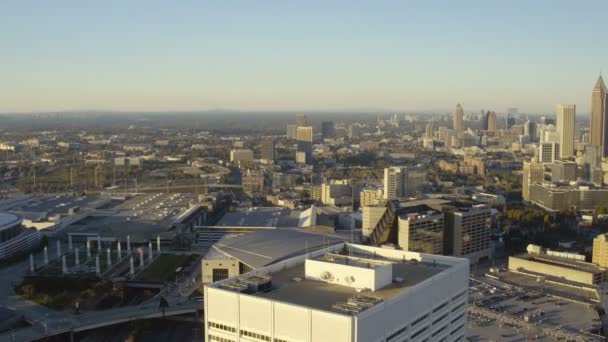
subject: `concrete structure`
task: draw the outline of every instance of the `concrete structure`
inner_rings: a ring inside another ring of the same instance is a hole
[[[604,268],[608,268],[608,234],[600,234],[594,238],[593,243],[592,263]]]
[[[390,200],[417,196],[421,193],[426,182],[427,171],[423,167],[400,166],[393,166],[384,169],[384,199]]]
[[[427,211],[423,210],[401,214],[398,219],[398,244],[403,250],[408,251],[442,255],[444,252],[444,214],[427,208]]]
[[[9,213],[4,213],[0,212],[0,260],[10,258],[10,257],[26,253],[33,248],[39,245],[41,241],[41,237],[40,232],[34,229],[27,229],[22,226],[23,218],[17,215]],[[46,259],[48,263],[48,255]]]
[[[566,105],[561,104],[557,106],[557,112],[556,116],[557,122],[557,131],[560,135],[560,154],[559,152],[560,159],[574,158],[574,148],[575,126],[575,118],[576,106],[572,104]]]
[[[598,146],[602,157],[608,157],[608,121],[606,116],[608,109],[608,97],[607,93],[608,91],[604,82],[600,74],[592,92],[592,97],[590,121],[591,139],[591,146]]]
[[[206,341],[300,341],[304,342],[329,341],[335,342],[358,341],[464,341],[466,335],[468,280],[468,261],[461,259],[349,244],[343,243],[297,257],[204,287]]]
[[[231,162],[240,164],[242,162],[252,162],[254,157],[253,155],[253,151],[249,149],[235,149],[230,151],[230,160]]]
[[[296,163],[309,165],[312,164],[312,154],[313,132],[313,127],[308,127],[298,126],[296,133],[297,146],[296,153]]]

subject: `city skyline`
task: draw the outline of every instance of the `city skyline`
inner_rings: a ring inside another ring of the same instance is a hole
[[[608,5],[598,1],[583,7],[566,1],[538,2],[533,7],[524,2],[510,3],[508,7],[472,2],[454,4],[438,1],[428,4],[379,3],[351,6],[339,1],[289,5],[272,2],[253,4],[241,2],[238,10],[229,5],[184,3],[167,8],[163,6],[144,6],[140,3],[104,3],[103,7],[86,7],[65,1],[44,5],[26,1],[4,4],[0,24],[6,49],[0,69],[7,88],[0,95],[0,112],[33,112],[95,110],[108,111],[201,111],[219,108],[242,111],[336,111],[367,110],[448,112],[459,101],[467,114],[485,108],[502,112],[501,108],[518,107],[524,113],[551,113],[556,103],[574,103],[581,115],[590,112],[589,90],[601,69],[605,70],[608,47],[596,43],[603,40],[603,33],[595,27]],[[563,53],[563,44],[569,44],[568,53]],[[561,25],[569,21],[577,25]]]

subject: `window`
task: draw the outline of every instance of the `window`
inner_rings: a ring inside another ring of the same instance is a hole
[[[413,327],[418,324],[429,316],[429,314],[426,314],[413,321],[411,325],[413,326],[411,327]]]
[[[444,308],[448,305],[449,302],[447,301],[443,303],[436,307],[433,311],[433,313],[434,313]]]
[[[452,301],[455,301],[459,299],[463,296],[467,294],[467,290],[466,289],[464,290],[452,298]]]
[[[413,334],[411,335],[411,339],[413,339],[419,336],[423,333],[429,329],[429,326],[427,326],[419,330]]]
[[[223,324],[213,322],[209,322],[209,328],[217,329],[233,333],[236,333],[236,328]]]
[[[432,322],[432,325],[435,325],[444,319],[445,319],[448,314],[449,313],[446,313],[444,314],[440,317],[436,319]]]
[[[222,268],[215,268],[213,269],[212,280],[214,282],[220,281],[226,279],[227,279],[229,274],[228,269]]]
[[[464,307],[466,304],[466,302],[463,302],[459,304],[452,308],[451,312],[455,312],[460,309]]]
[[[407,326],[404,326],[387,337],[386,340],[387,342],[391,341],[396,338],[400,336],[402,334],[407,330]]]
[[[208,335],[209,339],[209,341],[222,342],[234,342],[233,340],[217,336],[213,335],[209,334],[211,335]]]
[[[447,329],[447,325],[444,326],[432,333],[432,337],[434,337],[438,335]]]
[[[270,342],[271,340],[272,339],[268,336],[261,334],[244,330],[241,329],[240,332],[241,336],[244,336],[254,338],[262,341],[266,341]]]

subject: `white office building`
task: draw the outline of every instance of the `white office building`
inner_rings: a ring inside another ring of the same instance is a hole
[[[426,182],[427,171],[424,168],[415,166],[393,166],[384,169],[384,198],[390,200],[417,196],[421,193]]]
[[[464,259],[343,243],[296,257],[234,277],[204,286],[206,341],[328,342],[359,341],[363,342],[426,341],[465,341],[467,320],[469,261]]]

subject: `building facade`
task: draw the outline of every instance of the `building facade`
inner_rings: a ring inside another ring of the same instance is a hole
[[[606,117],[608,106],[608,100],[607,89],[602,77],[600,75],[593,89],[592,93],[591,114],[590,118],[591,140],[591,145],[600,147],[600,150],[602,157],[608,157],[608,139],[606,139],[608,135],[608,121]]]
[[[384,199],[390,200],[418,196],[422,191],[426,183],[426,179],[427,173],[425,169],[421,167],[403,166],[393,166],[384,169]]]
[[[568,159],[574,157],[574,148],[575,126],[575,118],[576,106],[572,104],[564,105],[562,104],[557,106],[557,113],[556,117],[557,121],[557,131],[560,135],[560,159]]]

